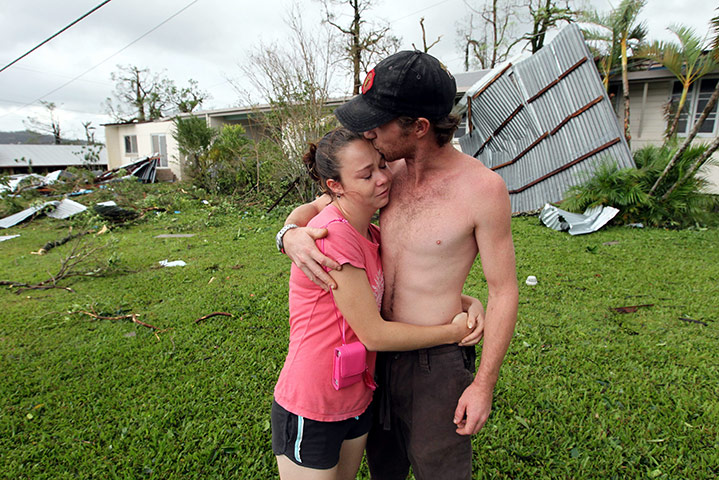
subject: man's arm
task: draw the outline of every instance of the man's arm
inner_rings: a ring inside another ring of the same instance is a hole
[[[486,202],[482,202],[482,206],[475,223],[475,237],[479,250],[482,266],[488,285],[488,298],[485,318],[483,348],[478,371],[473,382],[465,391],[458,401],[454,420],[459,434],[466,435],[475,434],[483,427],[491,412],[492,396],[502,363],[512,337],[517,317],[518,293],[514,249],[511,234],[511,212],[509,198],[505,184],[497,174],[490,174],[486,182]]]
[[[296,207],[285,220],[285,225],[294,224],[300,227],[288,230],[283,237],[284,251],[288,256],[305,274],[308,278],[326,291],[330,288],[335,288],[336,284],[330,275],[321,267],[325,266],[331,269],[338,270],[342,267],[332,259],[322,254],[316,245],[315,240],[324,237],[327,233],[327,229],[321,229],[306,227],[307,223],[325,207],[331,200],[329,196],[324,194],[313,201]]]

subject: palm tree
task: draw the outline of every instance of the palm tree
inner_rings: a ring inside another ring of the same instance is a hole
[[[628,145],[631,141],[630,125],[629,121],[630,115],[630,107],[628,77],[628,56],[627,52],[629,47],[630,41],[634,39],[639,39],[640,44],[646,35],[646,26],[643,24],[637,24],[638,16],[641,10],[646,5],[646,0],[623,0],[618,8],[612,12],[613,21],[614,27],[619,34],[620,51],[622,72],[622,82],[624,102],[625,106],[624,111],[624,132]]]
[[[608,91],[609,85],[609,81],[614,65],[619,62],[619,44],[617,40],[617,32],[612,29],[609,15],[599,13],[595,11],[586,12],[582,20],[602,28],[602,30],[591,29],[587,28],[583,29],[583,34],[588,46],[597,60],[597,67],[602,77],[602,82],[606,91]]]
[[[594,31],[585,32],[589,40],[600,40],[608,44],[608,54],[599,60],[599,68],[602,72],[605,89],[608,88],[609,75],[612,71],[614,62],[618,58],[621,63],[621,67],[624,107],[624,130],[627,143],[631,142],[630,125],[628,74],[628,50],[636,50],[645,39],[647,31],[645,24],[637,23],[639,14],[646,3],[646,0],[622,0],[621,4],[608,14],[602,14],[595,12],[591,12],[585,16],[584,20],[607,30],[610,34],[598,34]]]
[[[697,133],[719,98],[719,81],[702,114],[695,124],[692,130],[665,168],[650,190],[649,195],[651,196],[657,188],[660,183],[666,176],[669,170],[689,146],[695,137]],[[691,177],[698,168],[706,162],[709,158],[719,147],[719,136],[708,146],[706,150],[677,181],[665,193],[661,199],[665,199],[681,184]],[[713,31],[713,37],[710,41],[711,52],[707,55],[715,62],[715,67],[719,62],[719,14],[710,20],[710,30]]]
[[[690,88],[693,83],[717,67],[717,63],[712,56],[703,54],[703,40],[695,34],[693,29],[679,25],[673,25],[667,28],[679,38],[679,44],[672,42],[656,42],[643,51],[646,55],[660,63],[676,76],[682,85],[682,91],[674,117],[666,133],[666,138],[670,138],[675,134],[683,108]]]

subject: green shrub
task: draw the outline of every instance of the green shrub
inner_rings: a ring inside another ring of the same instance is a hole
[[[706,144],[688,148],[669,172],[660,189],[650,196],[649,191],[678,148],[676,142],[661,146],[647,146],[635,152],[634,157],[637,168],[620,169],[609,159],[579,185],[569,188],[561,205],[567,210],[581,212],[587,208],[599,205],[607,205],[620,209],[620,214],[614,219],[614,223],[643,223],[650,226],[678,228],[685,228],[698,225],[712,225],[717,224],[716,210],[719,203],[716,196],[705,193],[708,182],[697,172],[673,191],[666,199],[662,199],[663,194],[682,177],[692,164],[706,149]]]

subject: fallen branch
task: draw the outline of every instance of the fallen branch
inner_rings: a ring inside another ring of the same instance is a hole
[[[679,320],[684,321],[689,323],[693,323],[700,324],[704,326],[708,326],[708,324],[702,321],[684,317],[679,317]]]
[[[30,252],[36,254],[43,255],[53,248],[64,244],[76,238],[87,234],[91,232],[91,230],[87,231],[69,235],[59,240],[47,242],[45,245],[36,252]]]
[[[97,315],[97,314],[85,311],[80,311],[76,313],[82,313],[89,316],[99,320],[120,320],[131,319],[135,323],[150,329],[155,330],[159,330],[158,327],[148,324],[137,319],[138,314],[133,314],[111,317]]]
[[[100,246],[90,247],[81,243],[81,235],[78,235],[75,242],[67,256],[62,260],[59,271],[54,275],[48,271],[49,278],[41,282],[34,284],[4,280],[0,281],[0,285],[8,285],[17,289],[14,293],[18,294],[26,290],[63,289],[70,292],[75,292],[71,288],[59,285],[58,282],[72,277],[81,276],[93,276],[102,274],[107,271],[106,267],[100,266],[92,270],[86,271],[79,270],[78,266],[88,261],[94,259],[96,253],[104,247]]]
[[[215,316],[225,316],[232,317],[232,314],[224,312],[215,312],[210,314],[209,314],[199,318],[194,321],[195,324],[212,317]]]

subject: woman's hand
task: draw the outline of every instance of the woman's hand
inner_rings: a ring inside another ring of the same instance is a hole
[[[484,320],[485,312],[482,303],[476,298],[466,295],[462,295],[462,307],[467,313],[467,327],[471,332],[460,340],[459,345],[462,346],[472,346],[477,344],[482,339],[484,330]]]
[[[452,318],[451,324],[455,329],[456,333],[455,340],[457,343],[471,334],[473,330],[468,327],[468,316],[467,312],[460,312]]]

